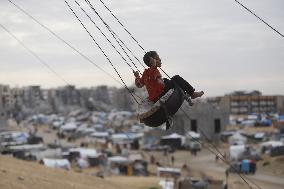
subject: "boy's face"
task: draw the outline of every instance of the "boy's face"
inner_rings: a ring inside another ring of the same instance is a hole
[[[154,67],[161,67],[161,60],[158,54],[154,55],[151,59],[152,65]]]

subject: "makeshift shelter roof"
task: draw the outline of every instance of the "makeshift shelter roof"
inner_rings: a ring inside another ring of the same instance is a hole
[[[45,158],[42,160],[45,166],[52,168],[62,168],[71,169],[71,167],[70,162],[66,159],[51,159]]]
[[[192,138],[200,138],[200,134],[192,131],[190,131],[187,133],[187,137],[188,136]]]
[[[128,158],[130,161],[143,160],[144,159],[141,154],[129,154]]]
[[[161,137],[163,139],[175,139],[180,138],[180,139],[185,137],[176,133],[172,133],[172,134]]]
[[[284,115],[279,115],[278,120],[280,121],[284,121]]]
[[[97,153],[96,149],[82,148],[73,148],[68,151],[73,152],[79,152],[81,157],[83,158],[90,157],[95,157],[99,156],[99,153]]]
[[[119,134],[114,134],[110,137],[113,139],[129,139],[130,138],[127,134],[123,133],[117,133]]]
[[[254,138],[259,139],[263,138],[264,136],[265,138],[265,133],[263,132],[259,132],[254,134]]]
[[[67,131],[76,130],[77,128],[77,124],[76,126],[75,122],[70,122],[65,124],[59,129],[62,131]]]
[[[44,144],[27,144],[25,145],[9,146],[8,149],[13,151],[22,150],[40,150],[46,148],[42,145]]]
[[[94,132],[89,136],[96,137],[108,137],[109,135],[109,133],[107,132]]]
[[[271,146],[273,147],[284,146],[283,142],[279,141],[267,141],[269,142],[264,142],[259,145],[263,147],[264,146],[268,147]]]
[[[247,138],[243,136],[242,136],[240,132],[238,132],[236,133],[230,137],[229,138],[229,143],[232,144],[245,144],[247,142]]]
[[[108,161],[115,163],[125,163],[129,162],[129,159],[125,157],[119,156],[112,156],[114,157],[110,157],[109,156]]]
[[[246,146],[245,148],[245,145],[233,145],[229,147],[229,152],[231,160],[232,159],[238,159],[242,154],[245,150]]]

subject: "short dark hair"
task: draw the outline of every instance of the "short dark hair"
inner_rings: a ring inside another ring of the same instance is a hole
[[[153,58],[156,54],[157,56],[157,52],[155,51],[150,51],[146,53],[143,58],[144,63],[149,67],[150,67],[150,58]]]

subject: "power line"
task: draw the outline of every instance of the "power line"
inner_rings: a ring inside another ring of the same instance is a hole
[[[140,44],[133,36],[128,30],[122,23],[112,12],[105,4],[102,0],[99,1],[103,4],[103,5],[111,14],[117,21],[124,29],[131,37],[137,44],[144,52],[145,54],[146,52],[145,50]]]
[[[111,28],[104,20],[96,10],[92,4],[91,4],[89,0],[85,0],[85,1],[94,12],[99,18],[103,23],[113,37],[125,53],[131,61],[135,66],[138,69],[135,64],[129,56],[127,52],[125,50],[120,43],[122,43],[124,46],[131,54],[140,64],[144,68],[145,68],[144,64],[141,63],[141,62],[128,47],[120,38],[116,33],[115,31],[111,29]]]
[[[96,67],[103,72],[113,79],[115,81],[121,85],[123,86],[121,82],[115,78],[109,73],[102,68],[81,52],[69,43],[54,32],[46,26],[40,22],[31,15],[26,11],[20,7],[12,1],[10,0],[6,0],[8,1],[15,6],[15,7],[26,15],[33,20],[42,27],[48,31],[54,36],[62,42],[66,44],[69,47],[76,52],[82,57],[94,66]]]
[[[140,44],[132,35],[119,20],[112,12],[104,3],[102,0],[99,1],[105,6],[105,7],[112,15],[125,30],[132,38],[141,48],[145,52],[144,48],[140,45]],[[222,154],[214,144],[210,143],[210,144],[216,151],[216,153],[213,152],[208,146],[207,148],[209,151],[216,155],[218,154],[218,157],[220,157],[220,159],[230,166],[230,164],[229,163],[225,161],[224,156]],[[243,177],[239,172],[238,174],[249,187],[252,188],[252,186],[246,181],[244,177],[246,177],[249,181],[250,179],[244,175]],[[204,134],[206,133],[202,131],[204,130],[198,129],[201,130],[201,134],[207,139],[205,140],[209,140],[209,138]],[[166,74],[167,78],[168,76],[170,80],[171,79],[169,75],[162,69],[160,68],[163,73]],[[186,112],[182,109],[182,110],[188,119],[190,120],[189,117]],[[251,181],[252,183],[260,189],[261,189],[257,184]]]
[[[233,0],[236,2],[241,6],[251,13],[252,14],[262,22],[277,33],[282,37],[284,38],[284,35],[281,33],[276,29],[269,24],[261,18],[258,16],[252,11],[244,5],[237,0]]]
[[[75,2],[85,14],[95,26],[106,39],[111,45],[120,56],[126,63],[131,69],[133,72],[134,70],[132,67],[122,55],[113,44],[108,38],[102,31],[100,28],[87,13],[77,1],[75,0]],[[138,69],[134,63],[133,63],[137,69]]]
[[[89,35],[95,43],[96,45],[100,50],[108,61],[115,71],[123,83],[125,87],[131,95],[138,105],[139,104],[140,104],[134,96],[130,90],[125,83],[118,71],[109,58],[106,54],[105,52],[97,42],[92,35],[88,30],[85,25],[84,25],[80,19],[68,3],[66,0],[65,2],[71,11],[80,23],[85,30]]]

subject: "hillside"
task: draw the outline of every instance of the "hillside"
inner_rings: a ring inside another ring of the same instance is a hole
[[[64,188],[73,189],[128,189],[148,189],[152,187],[158,187],[158,179],[151,177],[111,177],[106,179],[102,179],[94,176],[88,175],[82,173],[78,173],[70,171],[66,171],[58,169],[47,168],[37,163],[24,161],[15,159],[11,157],[3,156],[0,155],[0,188],[3,189],[60,189]]]

